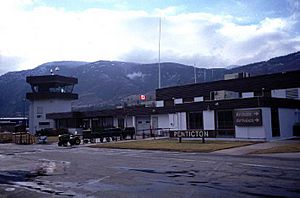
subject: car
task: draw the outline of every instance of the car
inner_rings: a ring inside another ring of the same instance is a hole
[[[47,144],[48,140],[48,137],[46,136],[41,135],[43,136],[38,136],[38,143],[41,144]]]

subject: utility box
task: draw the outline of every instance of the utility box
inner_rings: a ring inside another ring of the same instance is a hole
[[[12,141],[12,134],[9,132],[3,132],[1,133],[0,134],[0,143],[11,143]]]
[[[231,99],[235,99],[239,98],[239,93],[237,92],[222,90],[218,91],[214,91],[213,94],[214,100],[220,100]]]

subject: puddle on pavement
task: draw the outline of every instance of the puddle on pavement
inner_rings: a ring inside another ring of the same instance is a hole
[[[175,171],[159,171],[151,169],[128,169],[130,170],[140,172],[155,174],[160,174],[167,175],[169,177],[195,177],[196,173],[200,171],[196,170],[191,170]]]
[[[73,194],[60,191],[46,187],[42,180],[37,181],[36,178],[42,176],[48,176],[60,174],[64,174],[69,167],[71,162],[59,161],[43,160],[39,160],[36,165],[34,169],[35,170],[30,171],[18,170],[12,170],[0,171],[0,184],[10,185],[11,187],[6,189],[8,190],[6,191],[14,191],[11,189],[15,189],[15,187],[20,187],[25,188],[36,191],[54,195],[69,196],[74,196]]]
[[[7,192],[10,192],[15,191],[15,188],[5,188],[6,193]]]
[[[32,177],[36,177],[29,171],[13,170],[9,170],[11,171],[0,171],[0,184],[13,184],[15,182],[23,182],[31,180]]]

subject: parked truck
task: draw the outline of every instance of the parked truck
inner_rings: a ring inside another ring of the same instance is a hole
[[[117,128],[107,128],[101,129],[87,130],[83,131],[83,138],[84,142],[90,142],[92,143],[96,142],[96,139],[99,139],[101,143],[102,141],[103,143],[104,139],[108,142],[112,140],[112,141],[116,141],[119,137],[120,140],[124,140],[128,138],[126,137],[130,137],[132,139],[134,138],[135,132],[135,128],[133,127],[126,127],[125,129]]]

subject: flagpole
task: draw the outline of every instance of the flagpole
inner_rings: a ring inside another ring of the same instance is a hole
[[[197,78],[196,69],[196,64],[194,62],[194,83],[196,84],[197,83],[197,79],[195,78]]]
[[[161,16],[159,19],[159,35],[158,50],[158,82],[159,80],[158,84],[158,88],[161,88],[161,69],[160,60],[161,56],[160,58],[161,43]]]

